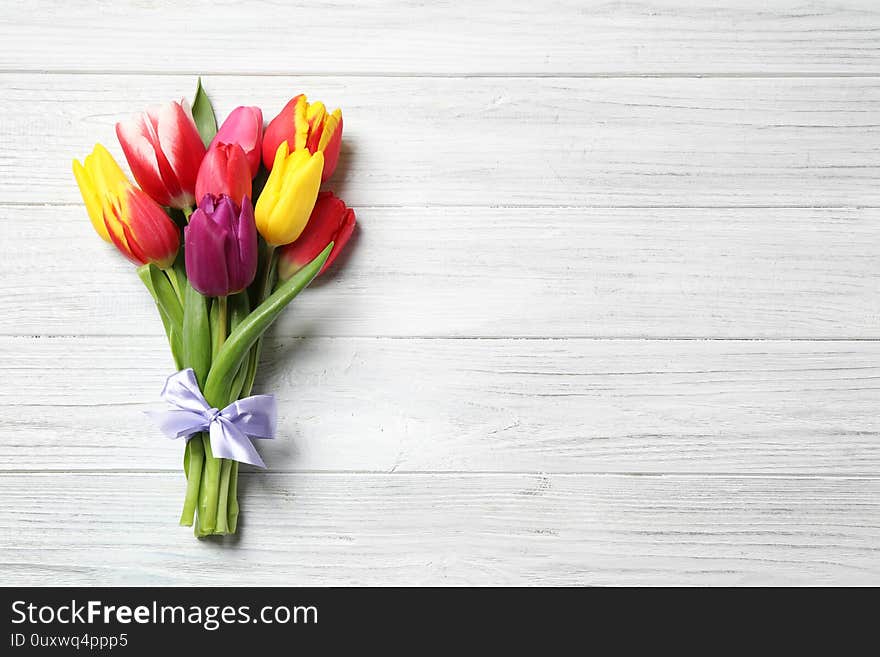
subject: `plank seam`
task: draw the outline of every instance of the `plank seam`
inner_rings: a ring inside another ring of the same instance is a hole
[[[317,77],[358,78],[427,78],[450,79],[655,79],[838,79],[842,78],[867,79],[880,77],[880,71],[855,72],[837,71],[782,71],[776,72],[742,71],[716,72],[700,71],[665,72],[609,71],[586,72],[580,73],[568,71],[530,72],[497,72],[485,71],[463,72],[425,72],[403,71],[348,72],[331,70],[302,72],[298,71],[231,71],[227,70],[157,71],[142,69],[120,69],[0,68],[0,75],[39,75],[189,77],[199,76],[224,77],[251,77],[258,78],[281,77],[313,78]]]
[[[588,204],[532,204],[524,203],[502,204],[452,204],[433,203],[429,204],[371,204],[353,206],[360,210],[402,209],[412,210],[438,208],[449,209],[476,209],[583,210],[707,210],[838,210],[844,211],[880,209],[880,205],[833,205],[809,204],[795,205],[791,204],[769,205],[754,204],[732,205],[674,205]],[[0,207],[19,208],[69,208],[84,207],[80,201],[8,201],[0,200]]]
[[[353,339],[366,340],[372,339],[381,340],[479,340],[568,341],[572,340],[589,341],[673,341],[686,342],[690,341],[721,342],[880,342],[880,337],[842,337],[838,336],[802,337],[720,336],[605,336],[597,335],[543,336],[515,335],[497,336],[423,335],[404,336],[371,334],[365,335],[353,334],[351,335],[310,335],[306,336],[288,335],[272,336],[287,340],[315,340],[349,340]],[[99,339],[116,340],[124,338],[160,338],[159,332],[114,334],[21,334],[0,332],[0,339],[5,338],[25,340],[56,339]]]
[[[607,477],[630,478],[635,477],[658,478],[698,478],[721,477],[740,479],[827,479],[880,480],[880,473],[796,473],[776,472],[772,473],[736,472],[614,471],[549,471],[429,470],[320,470],[274,469],[270,471],[242,471],[239,475],[259,477],[281,475],[378,476],[418,476],[441,477],[475,476],[482,477],[524,476],[575,477]],[[182,475],[182,469],[109,469],[1,469],[0,473],[7,475],[70,475],[83,476],[106,475]]]

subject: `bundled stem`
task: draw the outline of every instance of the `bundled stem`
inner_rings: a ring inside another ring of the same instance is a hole
[[[184,467],[187,478],[187,487],[183,509],[179,523],[184,526],[192,526],[194,521],[195,513],[198,502],[202,474],[205,458],[204,449],[200,434],[187,442],[184,458]]]
[[[177,269],[162,271],[153,266],[143,266],[137,272],[156,302],[178,368],[192,368],[207,401],[216,408],[223,408],[237,399],[250,395],[259,359],[262,336],[284,308],[317,275],[332,249],[332,242],[319,256],[272,292],[275,275],[274,249],[268,249],[262,276],[256,291],[256,308],[251,312],[247,291],[228,297],[218,297],[212,303],[198,292]],[[193,526],[196,537],[236,533],[239,510],[237,495],[239,464],[235,461],[214,457],[209,433],[204,432],[188,440],[184,455],[184,471],[188,481],[180,521],[181,525]]]

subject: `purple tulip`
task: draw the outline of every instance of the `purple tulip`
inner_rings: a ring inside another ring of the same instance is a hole
[[[258,251],[257,234],[252,203],[246,195],[243,199],[241,208],[226,195],[206,195],[190,218],[189,224],[185,229],[185,261],[187,275],[192,286],[204,296],[222,297],[239,292],[249,286],[256,274]]]

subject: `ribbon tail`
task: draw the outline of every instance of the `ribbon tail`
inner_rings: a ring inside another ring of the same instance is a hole
[[[210,424],[210,434],[211,448],[214,455],[219,458],[225,458],[249,464],[265,469],[265,464],[248,437],[226,418],[220,417]]]
[[[273,395],[254,395],[236,401],[230,404],[222,410],[221,416],[233,424],[242,432],[252,438],[267,439],[274,438],[276,426],[276,403]]]

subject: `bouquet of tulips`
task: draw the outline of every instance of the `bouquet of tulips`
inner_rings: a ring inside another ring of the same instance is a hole
[[[99,143],[83,162],[73,161],[74,174],[95,231],[138,266],[137,273],[156,303],[178,371],[169,377],[162,394],[172,409],[153,415],[168,437],[186,439],[183,463],[187,484],[180,524],[193,527],[197,537],[235,533],[238,519],[237,487],[239,462],[265,467],[250,439],[274,437],[275,403],[271,395],[250,395],[259,363],[262,335],[290,301],[334,260],[354,230],[355,213],[329,191],[319,189],[333,174],[339,157],[343,123],[340,109],[329,113],[321,102],[309,103],[305,95],[294,96],[265,129],[260,107],[236,107],[217,130],[214,111],[199,81],[192,107],[186,100],[171,102],[116,125],[116,134],[137,185],[132,184],[107,150]]]

